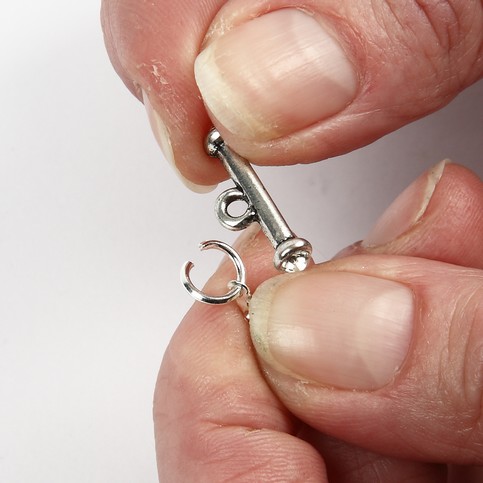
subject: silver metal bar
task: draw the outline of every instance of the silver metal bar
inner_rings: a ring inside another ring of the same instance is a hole
[[[289,272],[301,271],[306,268],[311,258],[312,247],[308,241],[297,237],[291,230],[259,178],[248,161],[229,148],[225,143],[217,130],[213,129],[209,134],[206,141],[206,149],[208,154],[221,160],[236,186],[224,192],[218,197],[215,207],[215,212],[222,225],[231,230],[240,230],[245,228],[255,221],[259,223],[263,231],[275,249],[274,263],[277,269]],[[228,212],[230,204],[241,199],[247,204],[247,210],[240,216],[233,216]]]

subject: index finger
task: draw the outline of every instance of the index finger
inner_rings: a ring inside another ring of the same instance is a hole
[[[249,335],[248,324],[237,305],[215,306],[195,304],[181,324],[169,346],[163,361],[156,387],[154,409],[156,444],[160,481],[235,481],[248,474],[251,481],[326,481],[325,467],[322,458],[312,446],[294,436],[300,425],[283,406],[267,385],[257,364]],[[250,285],[254,287],[264,278],[273,274],[267,243],[259,237],[252,239],[242,254],[245,260],[249,260]],[[229,265],[224,263],[210,283],[208,290],[222,288],[230,278]]]

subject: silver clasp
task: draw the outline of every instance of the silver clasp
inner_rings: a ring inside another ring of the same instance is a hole
[[[236,153],[227,146],[216,129],[211,129],[206,141],[206,149],[208,154],[221,160],[236,186],[223,192],[218,198],[215,205],[215,213],[222,225],[231,230],[241,230],[246,228],[254,221],[258,222],[275,249],[274,264],[277,269],[286,272],[295,272],[304,270],[310,262],[312,250],[311,244],[307,240],[297,237],[291,230],[259,178],[248,161]],[[242,200],[248,205],[245,213],[240,216],[232,216],[229,212],[230,204]]]
[[[213,128],[207,137],[205,146],[208,154],[221,160],[236,186],[225,191],[217,198],[215,205],[215,213],[221,224],[226,228],[232,230],[241,230],[246,228],[254,222],[258,222],[275,249],[274,264],[277,269],[286,272],[298,272],[303,270],[310,264],[312,248],[307,240],[297,237],[291,230],[255,172],[248,161],[230,149],[225,143],[217,130]],[[209,295],[195,287],[190,278],[190,272],[193,267],[191,262],[186,262],[181,271],[181,280],[187,291],[198,301],[211,304],[222,304],[230,302],[239,297],[245,291],[247,295],[247,304],[250,299],[250,291],[246,284],[246,277],[245,268],[239,254],[231,247],[225,243],[219,241],[211,240],[200,244],[200,250],[213,248],[223,251],[229,256],[236,268],[237,279],[228,283],[229,290],[225,295],[219,296]],[[246,202],[246,210],[242,215],[236,216],[229,214],[230,205],[238,201]]]

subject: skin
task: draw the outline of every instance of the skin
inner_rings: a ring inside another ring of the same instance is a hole
[[[465,374],[481,373],[481,361],[469,356],[480,352],[482,327],[481,306],[482,273],[472,266],[473,251],[479,253],[479,267],[483,264],[482,247],[475,241],[483,236],[483,201],[481,181],[464,168],[453,164],[439,185],[426,214],[417,226],[383,248],[364,249],[359,245],[352,247],[358,254],[339,258],[311,270],[349,271],[377,275],[390,273],[399,281],[418,280],[418,288],[430,312],[438,309],[439,317],[419,321],[420,329],[403,370],[394,381],[380,390],[372,392],[339,391],[318,385],[305,385],[302,392],[297,381],[280,373],[262,361],[258,364],[243,315],[235,304],[221,308],[196,304],[182,322],[169,347],[162,364],[155,395],[155,420],[158,461],[161,481],[281,481],[384,482],[398,481],[445,482],[449,471],[456,475],[461,470],[453,465],[481,465],[481,386],[468,377],[454,377],[458,367],[466,367]],[[244,234],[237,247],[248,264],[249,286],[254,287],[275,274],[271,262],[271,248],[260,233]],[[450,313],[450,309],[464,293],[474,294],[473,302],[465,307],[472,316],[465,319],[462,312]],[[222,289],[231,267],[225,263],[214,276],[206,290]],[[436,236],[442,230],[454,241],[449,252],[439,253],[443,245]],[[451,360],[441,361],[440,355],[446,346],[452,348]],[[463,241],[467,232],[476,236],[471,250]],[[448,295],[448,283],[454,295],[451,300],[445,299],[441,310],[441,295]],[[457,216],[450,219],[444,216],[451,204]],[[434,249],[435,257],[415,258]],[[463,480],[454,475],[454,481],[481,481],[476,478]],[[472,392],[476,397],[465,398]]]
[[[236,304],[220,307],[195,304],[180,325],[165,354],[156,387],[154,405],[155,436],[160,481],[328,481],[332,483],[359,482],[476,482],[482,480],[483,452],[482,390],[483,304],[483,185],[477,176],[459,165],[448,164],[422,217],[394,239],[377,246],[366,247],[361,242],[345,249],[333,261],[308,269],[321,278],[328,272],[350,272],[395,280],[412,288],[424,310],[419,310],[409,352],[402,368],[386,386],[372,391],[349,391],[301,381],[278,371],[253,342],[241,309]],[[420,1],[416,2],[315,0],[302,2],[275,0],[191,0],[144,2],[137,0],[103,0],[102,17],[107,46],[113,65],[130,90],[141,100],[143,90],[169,130],[176,165],[186,179],[202,185],[214,184],[225,176],[203,153],[202,140],[213,123],[236,150],[258,163],[269,165],[314,161],[355,149],[439,108],[482,76],[483,9],[480,1]],[[274,9],[297,6],[319,17],[333,30],[357,69],[359,85],[355,100],[338,114],[268,143],[244,139],[228,131],[205,109],[193,75],[193,64],[204,43],[210,42],[232,26]],[[251,289],[277,275],[271,265],[271,249],[263,235],[250,230],[239,239],[237,247],[246,265]],[[205,289],[224,288],[231,266],[223,264]]]
[[[459,92],[479,79],[482,73],[481,53],[483,12],[479,0],[398,2],[390,1],[313,0],[309,1],[279,0],[190,0],[147,2],[136,0],[103,0],[101,15],[107,49],[114,67],[128,88],[141,100],[143,91],[147,92],[152,103],[169,130],[177,166],[186,179],[201,185],[211,185],[227,177],[224,170],[213,165],[203,150],[203,138],[214,123],[229,144],[252,162],[267,165],[307,163],[344,153],[365,145],[386,134],[445,105]],[[305,130],[296,132],[267,144],[254,139],[244,140],[210,117],[199,95],[193,72],[194,61],[205,41],[212,41],[226,29],[266,12],[294,5],[324,19],[331,31],[338,32],[338,39],[358,71],[359,85],[357,98],[343,111]]]

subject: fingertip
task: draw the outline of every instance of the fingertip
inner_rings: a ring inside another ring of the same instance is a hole
[[[468,267],[483,268],[483,246],[481,242],[483,238],[483,183],[477,175],[463,166],[444,160],[424,173],[399,195],[393,203],[388,207],[362,242],[358,242],[344,249],[335,256],[337,259],[351,255],[364,254],[400,254],[445,262]]]
[[[384,245],[394,240],[407,232],[419,222],[425,214],[435,191],[443,175],[449,160],[443,160],[414,181],[397,197],[383,213],[362,242],[362,247],[380,246]]]
[[[101,15],[106,46],[113,65],[125,84],[139,100],[148,99],[148,115],[156,140],[160,146],[164,157],[175,166],[185,184],[196,191],[204,191],[226,178],[226,173],[221,164],[207,155],[204,150],[204,139],[212,125],[199,94],[194,78],[193,64],[207,29],[218,8],[215,2],[200,2],[192,4],[192,9],[188,12],[183,2],[139,2],[135,0],[103,0]],[[191,22],[172,21],[189,16]]]
[[[176,160],[171,139],[171,134],[167,124],[162,120],[161,116],[154,108],[146,92],[142,90],[142,98],[146,111],[151,129],[155,139],[163,155],[165,160],[172,168],[174,172],[182,183],[193,192],[201,194],[208,193],[216,189],[217,184],[209,185],[196,184],[188,179],[183,175],[178,167]]]
[[[251,303],[251,328],[252,338],[260,356],[266,364],[301,381],[305,381],[320,385],[356,390],[376,390],[392,381],[407,356],[412,334],[415,309],[415,296],[409,287],[391,280],[353,273],[327,271],[314,269],[293,277],[278,277],[267,282],[253,295]]]
[[[355,96],[357,89],[357,77],[353,66],[338,43],[326,30],[316,17],[294,8],[285,8],[267,13],[242,23],[206,44],[195,61],[195,77],[205,103],[218,123],[231,133],[254,142],[270,141],[302,129],[333,115],[346,107]]]

